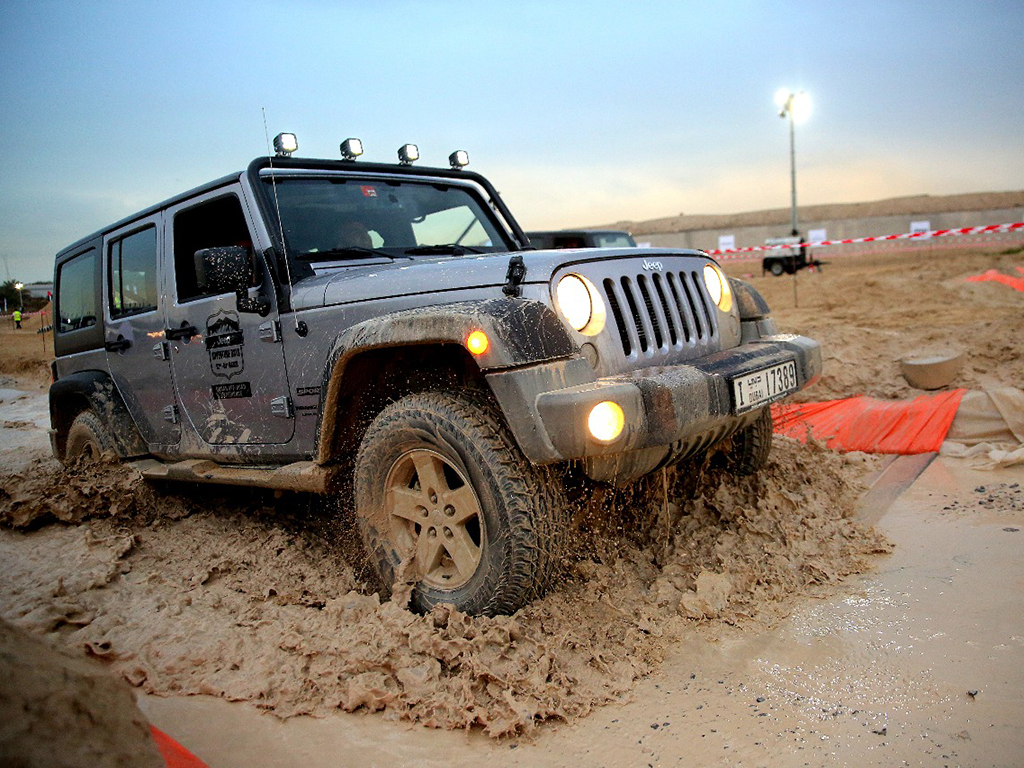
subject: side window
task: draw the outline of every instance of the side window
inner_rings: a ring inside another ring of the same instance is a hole
[[[118,318],[151,311],[157,309],[157,270],[156,229],[152,226],[111,242],[109,246],[110,304],[111,317]]]
[[[173,228],[176,289],[178,300],[182,302],[209,295],[197,278],[196,252],[206,248],[229,246],[243,246],[251,250],[253,244],[239,199],[232,194],[184,210],[175,215]],[[259,275],[255,274],[254,281],[258,284]]]
[[[96,294],[96,270],[99,251],[93,248],[74,257],[60,266],[57,277],[57,303],[58,329],[60,333],[64,333],[90,327],[96,325],[99,300]]]

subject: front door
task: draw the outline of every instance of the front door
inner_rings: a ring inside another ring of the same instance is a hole
[[[158,452],[159,446],[177,445],[180,436],[179,411],[171,379],[168,345],[165,340],[164,311],[161,300],[167,287],[160,278],[158,241],[161,235],[161,217],[157,215],[107,236],[104,241],[105,259],[105,291],[106,301],[105,342],[109,372],[143,438]]]
[[[205,248],[242,245],[254,252],[253,226],[238,185],[231,185],[170,209],[166,217],[167,253],[173,257],[173,300],[168,305],[166,334],[170,344],[174,382],[182,408],[202,440],[210,444],[223,445],[287,443],[292,436],[294,424],[276,305],[265,318],[256,313],[239,313],[235,293],[212,295],[203,283],[203,270],[196,265],[196,252]],[[260,258],[253,259],[257,284],[270,278]],[[273,302],[274,290],[261,292]]]

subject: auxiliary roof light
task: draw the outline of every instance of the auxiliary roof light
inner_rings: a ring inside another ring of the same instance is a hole
[[[280,157],[288,157],[298,149],[297,137],[291,133],[280,133],[274,139],[273,145],[276,155]]]
[[[451,167],[456,170],[459,170],[469,164],[469,156],[467,151],[463,150],[457,150],[450,155],[448,159]]]
[[[416,161],[420,159],[420,156],[418,146],[414,144],[406,144],[399,148],[398,153],[399,161],[401,165],[406,166],[412,165]]]
[[[361,140],[357,138],[349,138],[340,144],[341,155],[343,160],[350,161],[355,161],[357,157],[363,154],[363,146]]]

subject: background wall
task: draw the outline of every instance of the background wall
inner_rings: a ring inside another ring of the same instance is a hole
[[[983,211],[963,211],[925,214],[880,216],[844,219],[800,219],[799,227],[804,236],[812,229],[825,229],[828,239],[848,239],[911,232],[911,222],[928,220],[932,229],[950,229],[1024,221],[1024,206]],[[719,235],[735,235],[736,247],[762,246],[767,238],[788,236],[790,223],[787,218],[784,222],[756,226],[734,227],[723,226],[668,233],[633,233],[637,242],[648,242],[655,247],[681,247],[711,250],[719,248]],[[1023,236],[1018,232],[1011,239],[1019,240]],[[906,241],[895,241],[902,244]]]

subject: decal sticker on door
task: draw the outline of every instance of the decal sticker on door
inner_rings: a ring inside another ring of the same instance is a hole
[[[216,376],[229,379],[244,372],[244,359],[243,354],[244,338],[237,313],[224,310],[219,310],[208,318],[205,339],[205,343],[210,359],[211,371]]]

